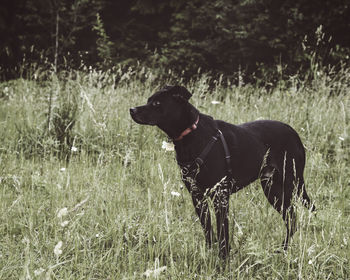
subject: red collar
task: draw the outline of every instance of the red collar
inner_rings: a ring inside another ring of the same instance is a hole
[[[183,139],[183,137],[187,135],[193,131],[193,130],[197,129],[197,127],[199,120],[199,114],[195,122],[196,123],[193,123],[191,127],[189,127],[182,132],[179,137],[175,138],[174,141],[178,141]]]

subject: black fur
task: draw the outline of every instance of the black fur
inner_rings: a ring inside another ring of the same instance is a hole
[[[305,189],[303,174],[305,163],[305,151],[298,135],[290,126],[281,122],[268,120],[260,120],[237,125],[214,119],[207,115],[202,114],[192,105],[188,101],[191,96],[187,89],[181,86],[166,86],[166,87],[152,95],[146,105],[130,109],[130,113],[134,121],[140,124],[155,125],[165,132],[170,138],[175,139],[199,117],[198,127],[179,141],[174,141],[177,160],[183,172],[183,180],[192,197],[196,213],[199,217],[204,230],[207,243],[210,247],[214,240],[206,194],[214,201],[217,224],[217,235],[219,242],[220,254],[224,259],[228,254],[229,250],[228,221],[229,195],[245,187],[257,179],[260,179],[263,190],[270,204],[281,214],[287,228],[287,232],[282,248],[287,249],[289,240],[296,230],[295,221],[295,214],[291,205],[292,196],[294,192],[301,198],[305,206],[314,210]],[[227,143],[231,157],[232,180],[223,180],[227,174],[227,169],[222,141],[216,141],[199,170],[188,171],[184,169],[184,163],[193,163],[194,159],[203,151],[212,136],[216,134],[217,128],[221,130]]]

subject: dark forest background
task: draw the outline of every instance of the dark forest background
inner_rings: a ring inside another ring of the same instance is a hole
[[[350,4],[348,0],[197,0],[187,1],[133,0],[2,0],[0,8],[0,79],[14,78],[20,75],[19,67],[29,63],[41,65],[57,71],[61,69],[78,69],[92,67],[107,69],[117,65],[124,67],[137,66],[149,67],[165,73],[171,69],[172,73],[186,77],[191,77],[199,72],[214,75],[234,76],[236,72],[244,73],[247,80],[267,76],[272,77],[305,73],[315,66],[324,67],[331,65],[335,69],[349,63],[350,45]]]

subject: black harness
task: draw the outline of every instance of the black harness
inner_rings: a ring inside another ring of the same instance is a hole
[[[200,168],[204,163],[205,159],[209,153],[213,146],[217,141],[219,138],[221,141],[224,149],[226,165],[227,165],[227,175],[228,175],[225,181],[232,181],[231,155],[230,154],[226,141],[222,133],[219,129],[217,129],[215,135],[213,135],[210,139],[210,140],[204,149],[200,154],[194,161],[190,162],[182,163],[178,161],[179,166],[180,165],[182,173],[183,179],[183,180],[188,181],[187,177],[188,178],[192,178],[190,179],[195,180],[195,178],[198,173]]]

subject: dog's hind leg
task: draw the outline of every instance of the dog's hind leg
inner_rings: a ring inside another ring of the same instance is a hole
[[[286,226],[286,236],[282,246],[285,251],[287,250],[289,241],[290,239],[294,234],[297,228],[296,227],[296,216],[293,205],[287,208],[283,208],[282,212],[282,216]]]
[[[292,199],[294,186],[291,178],[286,178],[283,181],[283,176],[275,169],[273,174],[269,173],[266,175],[261,177],[261,182],[264,193],[268,200],[271,205],[281,214],[286,226],[286,236],[282,246],[284,250],[286,250],[290,239],[296,231],[296,216],[294,210],[292,206]]]

